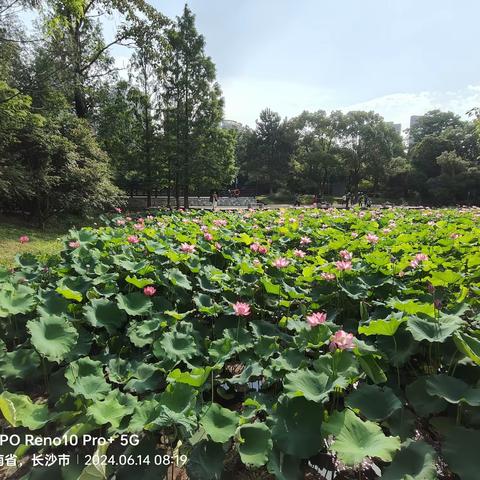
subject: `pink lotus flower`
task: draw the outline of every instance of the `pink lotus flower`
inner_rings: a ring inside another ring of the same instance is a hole
[[[221,250],[222,249],[222,245],[218,242],[217,241],[214,245],[217,250]]]
[[[372,233],[368,233],[366,236],[366,240],[370,243],[372,244],[376,244],[378,242],[379,238],[378,236]]]
[[[415,259],[410,262],[410,266],[413,268],[417,268],[418,267],[420,262],[417,260]]]
[[[227,221],[224,219],[217,219],[213,221],[214,225],[218,227],[222,226],[226,226],[227,225]]]
[[[313,327],[321,324],[325,323],[327,316],[326,312],[316,312],[306,317],[307,319],[308,324]]]
[[[121,213],[122,211],[122,209],[118,207],[116,207],[115,210],[117,213]]]
[[[182,243],[180,248],[182,252],[187,253],[194,253],[195,251],[195,245],[193,245],[186,243]]]
[[[126,224],[124,223],[126,223],[124,219],[117,219],[116,221],[117,225],[122,226]]]
[[[249,304],[241,302],[236,302],[236,303],[232,305],[236,316],[249,316],[251,312]]]
[[[419,262],[427,261],[429,258],[426,254],[422,253],[418,253],[417,255],[416,253],[415,260],[417,260]]]
[[[433,303],[435,308],[435,309],[440,310],[441,310],[442,306],[442,302],[441,299],[437,299],[439,298],[435,299]]]
[[[68,245],[70,246],[68,247],[75,249],[75,248],[79,248],[80,246],[80,242],[78,241],[70,241]]]
[[[254,260],[253,258],[252,264],[256,267],[260,266],[261,264],[260,260],[256,258]]]
[[[137,223],[133,225],[134,229],[138,231],[142,231],[145,227],[143,223]]]
[[[351,236],[352,238],[356,238],[358,237],[358,233],[356,232],[351,232]]]
[[[144,224],[143,223],[146,221],[141,217],[139,218],[138,218],[137,222],[140,223]]]
[[[455,239],[459,238],[461,235],[457,233],[452,233],[450,236],[450,238]]]
[[[268,248],[264,246],[260,245],[258,249],[258,253],[262,254],[266,254],[268,252]]]
[[[127,216],[126,219],[127,221],[131,221],[133,219],[131,217]]]
[[[152,286],[146,286],[145,288],[144,286],[143,293],[147,296],[154,296],[156,292],[156,288]]]
[[[336,268],[341,271],[351,270],[352,268],[352,263],[349,261],[337,261],[336,263],[335,261]]]
[[[149,221],[150,221],[154,220],[154,216],[152,215],[147,215],[146,219]]]
[[[253,252],[258,252],[260,245],[258,242],[255,242],[250,245],[250,250]]]
[[[30,239],[27,235],[23,235],[19,237],[19,242],[22,244],[28,243],[30,240]]]
[[[340,330],[330,337],[330,343],[329,347],[332,351],[336,349],[345,350],[352,350],[355,346],[354,341],[354,337],[352,333],[348,333],[342,330]]]
[[[352,260],[352,254],[346,250],[341,250],[339,254],[343,261],[348,261]]]
[[[200,229],[203,232],[207,232],[208,230],[208,226],[206,225],[202,225],[201,224]]]
[[[336,275],[332,273],[330,273],[322,272],[321,275],[320,275],[323,280],[329,281],[333,281],[336,279]]]
[[[289,261],[286,258],[280,257],[273,262],[273,266],[274,266],[280,269],[280,268],[284,268],[288,266],[289,265]]]
[[[303,237],[301,237],[300,244],[301,245],[307,245],[311,243],[312,241],[309,237],[305,236]]]
[[[208,241],[212,241],[213,239],[213,235],[211,233],[207,232],[205,232],[204,235],[204,239]]]
[[[307,255],[306,254],[303,250],[298,249],[294,249],[293,252],[294,256],[301,258],[303,258]]]
[[[140,242],[139,236],[131,235],[127,237],[127,241],[132,244],[136,244]]]

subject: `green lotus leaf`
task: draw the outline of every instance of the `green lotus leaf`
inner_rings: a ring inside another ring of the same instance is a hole
[[[459,427],[453,427],[447,434],[444,442],[442,446],[442,452],[450,469],[457,474],[461,480],[478,480],[478,446],[480,443],[480,431]]]
[[[190,480],[220,480],[222,473],[225,454],[220,444],[213,442],[204,440],[204,441],[197,443],[194,447],[187,463],[187,470]]]
[[[427,386],[426,382],[429,377],[421,377],[406,386],[406,393],[409,403],[411,404],[418,415],[424,417],[441,412],[447,407],[447,402],[442,398],[438,398],[429,394],[427,390]]]
[[[83,298],[83,296],[81,292],[73,290],[68,287],[64,286],[58,286],[55,291],[61,295],[65,298],[69,300],[74,300],[78,302],[82,302]]]
[[[47,404],[33,403],[31,399],[26,395],[16,394],[5,391],[0,394],[0,410],[8,423],[14,427],[24,426],[30,430],[37,430],[43,427],[49,420],[49,413]]]
[[[236,435],[239,443],[238,449],[241,459],[244,464],[259,467],[264,465],[268,462],[268,457],[273,446],[270,429],[263,423],[253,423],[244,425],[238,428]]]
[[[153,423],[158,417],[161,406],[157,400],[145,400],[143,401],[138,401],[135,406],[134,411],[129,423],[127,430],[130,432],[140,432],[143,430],[157,430],[159,427]]]
[[[9,283],[2,285],[2,289],[0,291],[0,317],[7,317],[11,315],[24,314],[32,310],[35,304],[35,297],[33,289],[24,285],[19,285],[15,286]]]
[[[164,380],[164,374],[157,366],[152,364],[140,363],[132,374],[133,378],[129,379],[125,386],[125,389],[140,394],[150,391],[154,391],[158,389]]]
[[[237,413],[222,407],[215,403],[211,403],[207,408],[206,412],[200,420],[201,425],[210,437],[212,441],[220,443],[225,443],[235,434],[240,418],[239,414]]]
[[[270,360],[271,367],[275,370],[282,371],[282,370],[289,371],[293,371],[298,369],[305,360],[305,357],[302,353],[295,349],[283,349],[277,357]]]
[[[433,286],[438,287],[447,287],[453,284],[460,282],[464,276],[460,273],[452,270],[434,270],[431,274],[428,280]]]
[[[442,374],[431,376],[426,378],[425,387],[426,391],[429,395],[443,398],[450,403],[454,403],[456,404],[461,402],[466,403],[472,406],[480,406],[480,388],[472,388],[462,380]]]
[[[368,420],[377,421],[386,419],[398,409],[403,406],[400,400],[389,387],[379,387],[375,385],[362,384],[359,388],[353,391],[346,399],[345,405],[353,409],[358,409]]]
[[[126,312],[129,316],[137,316],[145,314],[151,309],[152,303],[150,299],[142,293],[138,292],[126,294],[117,294],[116,297],[118,303],[118,307]]]
[[[94,327],[104,327],[109,334],[114,334],[125,323],[127,318],[125,312],[119,309],[119,308],[115,302],[104,299],[95,299],[89,304],[84,307],[84,315],[88,322]]]
[[[478,365],[480,365],[480,340],[469,335],[465,333],[456,332],[453,336],[454,341],[459,351],[468,357],[474,362]]]
[[[186,275],[181,272],[178,268],[174,268],[166,271],[165,274],[170,281],[173,285],[186,290],[192,290],[192,286]]]
[[[156,341],[153,346],[153,350],[157,358],[161,359],[165,353],[168,357],[177,361],[185,361],[195,356],[198,352],[194,337],[188,334],[180,333],[182,332],[170,331],[172,332],[165,333],[162,338]]]
[[[404,365],[412,355],[413,355],[418,351],[419,345],[413,338],[410,332],[409,332],[402,327],[391,337],[385,336],[378,337],[376,340],[376,344],[379,350],[385,355],[388,360],[394,367],[398,367]]]
[[[40,302],[37,307],[37,311],[41,316],[60,315],[66,314],[69,303],[64,297],[58,294],[54,291],[43,291],[39,296]]]
[[[183,372],[179,369],[175,369],[169,373],[167,379],[169,382],[173,382],[184,383],[192,386],[197,388],[203,385],[206,381],[211,371],[211,367],[207,367],[205,368],[196,368],[188,372]]]
[[[106,394],[110,391],[110,386],[105,380],[101,362],[92,360],[88,357],[84,357],[69,364],[65,371],[65,375],[68,385],[76,395],[83,395],[86,399],[96,400],[104,398]]]
[[[39,370],[40,364],[40,359],[38,354],[34,349],[21,348],[4,354],[0,359],[0,374],[3,378],[10,379],[31,379],[36,377],[42,372]]]
[[[385,319],[379,320],[371,320],[368,324],[360,325],[358,329],[358,333],[368,335],[379,335],[392,336],[396,333],[398,329],[401,324],[407,321],[407,317],[402,317],[398,318],[395,314],[390,316]]]
[[[411,317],[408,321],[407,329],[417,341],[440,342],[442,343],[461,327],[464,322],[459,317],[444,315],[437,320],[433,319],[425,319],[417,317]]]
[[[300,458],[285,455],[282,451],[274,448],[270,454],[267,466],[268,472],[275,476],[275,480],[298,480],[301,476]]]
[[[335,440],[331,446],[331,450],[335,452],[341,461],[347,465],[352,466],[362,463],[365,458],[379,458],[384,461],[391,462],[396,451],[400,449],[400,441],[399,437],[386,437],[382,430],[377,424],[370,421],[363,421],[350,410],[347,409],[341,412],[336,411],[323,426],[324,432],[334,436]]]
[[[309,400],[322,403],[328,400],[329,394],[333,389],[333,380],[329,378],[329,376],[324,373],[319,373],[309,370],[297,370],[299,371],[290,373],[285,376],[284,389],[290,397],[295,397],[302,396]]]
[[[174,383],[168,385],[164,391],[160,396],[160,404],[175,412],[182,413],[192,410],[195,404],[195,400],[197,393],[192,387],[186,384],[178,383]]]
[[[87,413],[92,416],[95,421],[98,425],[110,424],[115,429],[119,427],[121,421],[124,417],[133,413],[137,401],[135,397],[129,394],[123,394],[117,389],[111,391],[101,400],[97,399],[93,404],[88,407]]]
[[[126,275],[128,276],[125,279],[126,282],[131,284],[138,288],[144,288],[145,286],[154,284],[156,282],[152,279],[148,278],[138,278],[135,276]]]
[[[401,301],[397,299],[393,299],[388,302],[389,306],[396,309],[409,315],[424,314],[430,317],[434,317],[435,313],[435,309],[433,303],[421,303],[417,301],[412,299],[406,300]]]
[[[363,370],[367,375],[375,384],[384,383],[387,381],[387,377],[385,373],[378,363],[373,355],[367,355],[358,357],[358,361],[360,365]]]
[[[272,429],[272,438],[278,448],[286,454],[300,458],[308,458],[318,453],[322,448],[322,439],[321,426],[323,419],[323,407],[317,403],[309,401],[302,397],[290,398],[284,397],[278,406],[274,416],[275,423]]]
[[[79,336],[78,332],[74,326],[64,317],[51,315],[53,316],[42,317],[38,320],[32,320],[26,323],[31,336],[31,343],[39,353],[46,357],[49,361],[56,362],[61,362],[72,349],[75,345]]]
[[[382,475],[382,480],[437,480],[436,458],[437,456],[434,449],[424,441],[414,441],[410,439],[403,444],[401,449],[396,455],[391,465],[386,468]]]

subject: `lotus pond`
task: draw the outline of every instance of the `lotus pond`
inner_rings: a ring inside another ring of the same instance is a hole
[[[0,454],[17,462],[0,467],[0,478],[49,479],[264,479],[448,479],[479,480],[480,428],[480,209],[422,210],[321,211],[311,210],[224,212],[171,212],[131,219],[120,214],[103,219],[105,226],[72,231],[65,237],[61,254],[43,262],[29,254],[18,256],[16,268],[0,272],[0,357],[2,430]]]

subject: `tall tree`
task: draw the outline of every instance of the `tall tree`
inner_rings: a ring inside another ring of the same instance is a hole
[[[167,20],[144,0],[47,0],[44,15],[44,28],[50,39],[47,49],[49,55],[56,60],[57,67],[52,74],[61,77],[67,93],[72,92],[72,100],[78,117],[87,117],[91,108],[89,100],[92,88],[103,78],[116,70],[112,58],[108,53],[111,46],[118,44],[133,46],[140,32],[141,38],[145,38],[144,31],[154,32],[166,26]],[[113,40],[107,43],[103,38],[102,27],[99,17],[115,12],[119,13],[124,20],[116,30]]]
[[[188,199],[191,189],[194,171],[198,170],[203,158],[202,150],[211,132],[218,129],[223,113],[223,101],[220,88],[215,79],[215,67],[211,59],[205,52],[205,40],[197,31],[195,24],[195,17],[186,5],[182,16],[177,18],[176,24],[168,32],[168,48],[165,55],[162,71],[164,82],[162,97],[162,111],[165,121],[164,126],[169,148],[169,164],[170,180],[174,185],[177,208],[180,204],[180,191],[183,190],[184,206],[188,208]]]

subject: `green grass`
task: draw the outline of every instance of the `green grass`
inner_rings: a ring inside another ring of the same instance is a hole
[[[58,253],[61,248],[61,242],[57,239],[68,231],[68,227],[48,227],[43,231],[39,229],[8,218],[0,218],[0,266],[9,267],[13,266],[16,254],[21,253],[30,253],[42,256],[46,256]],[[19,241],[19,236],[26,235],[31,239],[28,243],[22,244]]]

